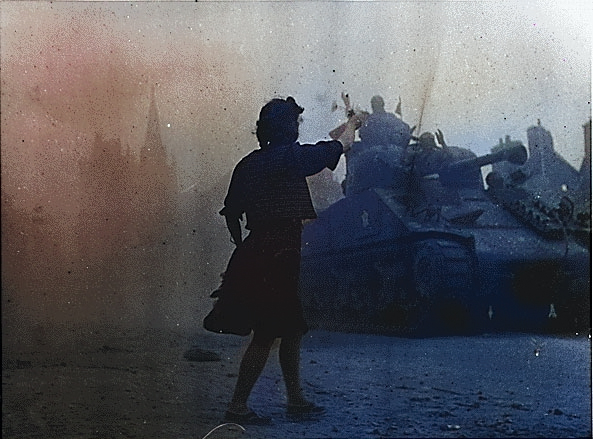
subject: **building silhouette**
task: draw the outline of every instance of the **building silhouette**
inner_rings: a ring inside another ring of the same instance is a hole
[[[539,119],[537,125],[529,127],[527,131],[529,157],[526,163],[520,166],[504,162],[496,163],[492,165],[493,170],[499,171],[504,175],[524,175],[522,186],[535,196],[540,198],[546,203],[553,206],[557,205],[563,196],[574,196],[581,190],[581,176],[580,171],[576,169],[555,151],[551,133],[542,126]],[[493,152],[516,143],[507,136],[503,142],[501,138],[498,146],[493,148]]]
[[[139,153],[135,154],[123,150],[120,138],[108,139],[96,132],[90,156],[80,161],[80,181],[81,187],[79,241],[84,254],[113,254],[123,249],[158,239],[164,227],[171,219],[174,214],[176,191],[176,178],[173,166],[168,159],[161,135],[160,120],[156,103],[156,96],[153,88],[147,115],[147,129],[145,139]]]

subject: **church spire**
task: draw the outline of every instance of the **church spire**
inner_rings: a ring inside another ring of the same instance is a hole
[[[145,141],[140,151],[140,161],[135,181],[134,192],[135,213],[136,223],[140,239],[153,239],[159,226],[170,219],[174,206],[174,195],[176,191],[176,180],[174,167],[168,159],[166,149],[161,134],[161,124],[156,97],[156,86],[151,87],[151,97],[146,118],[147,122]]]
[[[167,163],[166,153],[162,142],[160,121],[157,104],[156,103],[156,87],[154,84],[151,89],[151,99],[148,111],[147,120],[147,129],[145,143],[141,150],[141,163],[151,165]]]

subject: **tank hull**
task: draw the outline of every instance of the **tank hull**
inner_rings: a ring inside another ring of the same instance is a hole
[[[405,203],[405,194],[398,190],[373,188],[342,199],[320,214],[318,219],[304,227],[302,247],[301,296],[310,326],[333,330],[389,333],[414,336],[493,331],[586,331],[590,328],[591,262],[589,250],[568,237],[562,240],[544,240],[490,200],[485,191],[459,191],[460,202],[441,207],[436,214],[428,209],[420,214]]]

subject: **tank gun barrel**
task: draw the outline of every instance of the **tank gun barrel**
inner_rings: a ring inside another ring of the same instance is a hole
[[[528,157],[527,150],[523,144],[517,144],[512,146],[506,147],[498,151],[492,153],[477,157],[454,162],[447,166],[447,173],[452,174],[474,168],[480,169],[483,166],[502,161],[507,161],[513,164],[521,165],[525,163]]]
[[[520,143],[509,146],[506,146],[492,153],[477,157],[452,161],[444,165],[438,173],[440,181],[446,185],[467,185],[470,180],[481,181],[479,174],[481,167],[498,162],[507,161],[514,164],[521,165],[526,162],[528,156],[526,147]]]

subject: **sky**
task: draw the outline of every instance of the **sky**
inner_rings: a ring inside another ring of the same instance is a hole
[[[144,139],[151,90],[154,85],[164,144],[178,168],[180,192],[192,186],[204,191],[227,175],[240,158],[258,146],[253,133],[259,110],[270,98],[292,96],[305,108],[300,139],[306,143],[328,138],[327,133],[345,119],[343,110],[332,112],[332,102],[341,103],[340,94],[347,91],[354,105],[370,111],[370,97],[381,94],[391,112],[401,97],[403,119],[423,131],[443,130],[448,144],[466,147],[484,155],[506,134],[527,144],[526,129],[540,121],[552,134],[557,150],[575,167],[580,166],[584,145],[583,126],[591,116],[591,3],[578,0],[515,1],[450,1],[318,2],[234,1],[212,2],[1,2],[2,127],[2,189],[38,200],[48,198],[46,179],[54,178],[67,182],[76,178],[76,165],[89,149],[95,134],[120,139],[127,151],[138,152]]]

